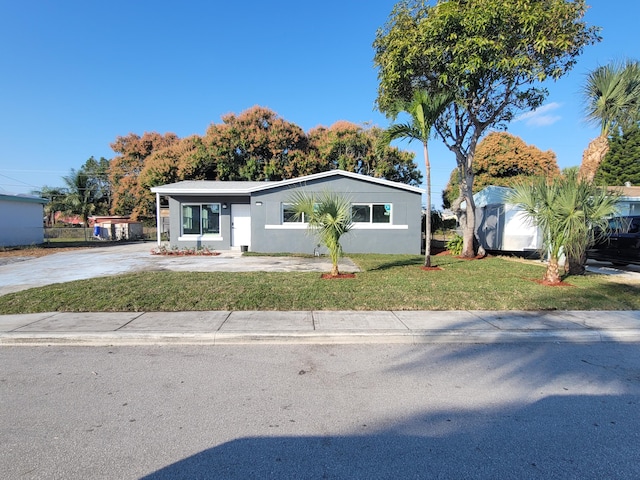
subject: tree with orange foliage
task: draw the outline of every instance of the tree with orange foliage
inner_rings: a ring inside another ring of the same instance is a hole
[[[521,138],[506,132],[491,132],[478,145],[474,165],[474,173],[475,177],[473,191],[475,193],[490,185],[505,186],[511,186],[528,177],[535,177],[540,176],[553,177],[559,175],[560,171],[556,159],[555,153],[551,150],[544,152],[532,145],[527,145]],[[459,169],[454,169],[451,175],[449,183],[443,192],[443,204],[448,208],[459,195]]]
[[[281,180],[287,178],[286,170],[292,158],[306,151],[306,136],[300,127],[283,119],[270,109],[257,105],[237,115],[232,113],[222,116],[223,124],[212,124],[208,129],[203,141],[210,157],[216,161],[210,164],[209,178],[220,180]]]
[[[164,135],[151,131],[140,136],[132,133],[126,136],[120,136],[110,145],[117,155],[110,161],[109,176],[112,188],[112,214],[121,215],[131,215],[133,219],[143,219],[153,217],[155,211],[148,202],[141,202],[148,192],[139,182],[139,177],[145,166],[146,159],[154,152],[170,146],[178,141],[178,137],[171,132]]]
[[[383,134],[383,130],[377,127],[366,128],[347,121],[338,121],[328,128],[319,126],[308,133],[309,141],[309,154],[311,158],[316,159],[315,164],[319,171],[338,169],[418,186],[423,178],[414,161],[415,155],[411,152],[401,151],[397,148],[386,145],[380,149],[376,150],[380,139]]]

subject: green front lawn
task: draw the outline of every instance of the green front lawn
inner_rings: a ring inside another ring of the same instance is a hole
[[[615,283],[612,277],[594,275],[567,278],[568,286],[558,287],[543,286],[535,281],[542,278],[545,267],[538,262],[526,262],[497,257],[469,261],[449,256],[437,256],[434,263],[441,267],[442,271],[423,271],[420,267],[423,261],[421,256],[399,255],[351,255],[363,271],[353,279],[321,279],[319,273],[236,273],[218,272],[210,273],[148,272],[84,280],[32,289],[0,297],[0,314],[52,311],[176,311],[199,310],[478,310],[490,309],[515,310],[640,310],[640,284]]]

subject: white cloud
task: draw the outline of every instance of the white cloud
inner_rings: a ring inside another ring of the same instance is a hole
[[[524,121],[527,126],[536,127],[542,127],[554,124],[562,118],[560,115],[555,115],[551,113],[562,106],[556,102],[552,102],[547,104],[546,104],[533,111],[527,112],[518,116],[514,120],[513,122]]]

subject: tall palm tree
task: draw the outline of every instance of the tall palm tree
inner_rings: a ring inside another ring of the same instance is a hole
[[[297,219],[303,219],[308,225],[309,231],[317,236],[322,244],[327,247],[332,263],[331,276],[339,276],[338,262],[343,252],[340,240],[342,236],[350,231],[352,227],[351,208],[351,203],[349,199],[335,192],[325,192],[317,197],[304,192],[297,192],[292,199],[292,208]]]
[[[617,195],[608,193],[606,188],[597,187],[591,182],[578,176],[577,170],[568,170],[564,175],[550,179],[539,177],[531,183],[522,182],[514,186],[506,201],[518,205],[529,215],[533,223],[540,228],[543,238],[542,250],[548,254],[548,262],[543,281],[552,284],[560,283],[561,279],[559,260],[563,252],[569,264],[573,263],[583,265],[584,255],[587,248],[597,240],[597,235],[601,235],[608,230],[608,218],[617,212]]]
[[[417,90],[411,101],[402,105],[400,110],[407,112],[410,116],[410,123],[393,124],[381,134],[380,146],[389,145],[391,141],[402,138],[408,139],[410,141],[417,140],[422,142],[425,165],[426,189],[426,222],[425,235],[426,239],[424,267],[431,267],[431,171],[428,150],[428,141],[431,135],[431,129],[445,110],[453,101],[453,96],[448,93],[441,93],[431,96],[422,90]]]
[[[44,207],[44,211],[46,218],[45,222],[47,227],[53,227],[56,220],[56,215],[58,212],[62,212],[66,213],[67,209],[66,198],[68,193],[66,189],[54,187],[43,186],[41,190],[34,190],[32,193],[49,201]]]
[[[82,169],[78,170],[72,169],[70,174],[62,177],[67,189],[66,202],[68,212],[78,215],[82,218],[84,225],[85,241],[87,238],[86,229],[88,225],[88,219],[94,211],[96,207],[97,195],[97,186],[93,183],[89,181],[89,177]]]
[[[584,152],[580,172],[580,176],[592,182],[601,163],[609,149],[608,135],[615,129],[625,130],[629,127],[636,124],[640,119],[640,63],[636,61],[627,61],[626,63],[614,62],[597,68],[588,75],[586,83],[583,89],[583,95],[586,105],[586,120],[600,125],[600,133],[598,137],[591,141]]]

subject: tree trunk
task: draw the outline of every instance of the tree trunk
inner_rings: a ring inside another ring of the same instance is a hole
[[[474,258],[475,256],[474,242],[475,236],[475,204],[473,198],[473,193],[472,189],[473,183],[473,172],[467,169],[466,170],[461,177],[461,194],[464,198],[466,203],[465,214],[462,218],[463,220],[461,224],[463,236],[463,248],[461,256],[465,258]]]
[[[586,270],[585,266],[586,262],[586,252],[583,251],[579,256],[567,256],[567,264],[568,266],[567,271],[569,275],[584,275]]]
[[[333,262],[331,272],[331,276],[338,276],[339,274],[338,264]]]
[[[425,163],[426,175],[426,211],[425,234],[425,258],[424,267],[431,267],[431,184],[430,163],[428,153],[427,143],[425,141],[423,144]]]
[[[543,278],[543,281],[550,284],[559,284],[561,281],[559,270],[559,263],[557,257],[550,257],[548,261],[547,269]]]
[[[583,154],[582,162],[579,171],[579,177],[588,181],[588,182],[592,182],[601,164],[609,149],[609,144],[607,136],[601,135],[600,136],[591,141]]]

